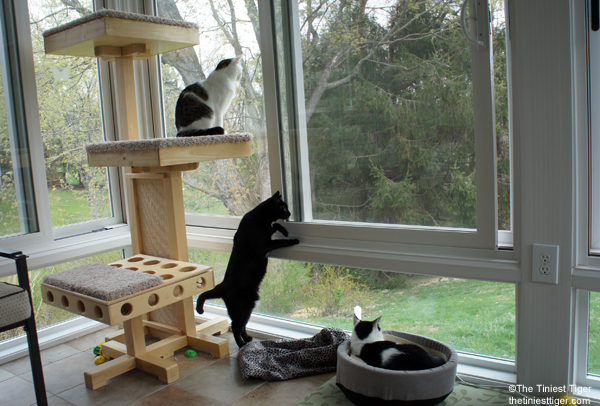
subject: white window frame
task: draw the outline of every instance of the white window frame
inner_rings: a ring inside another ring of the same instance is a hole
[[[573,381],[576,385],[592,388],[592,397],[600,399],[600,377],[588,375],[589,316],[590,292],[600,292],[600,257],[594,254],[600,249],[597,241],[600,229],[600,212],[593,209],[592,201],[598,202],[600,198],[600,168],[592,156],[600,156],[600,116],[590,113],[593,107],[600,109],[600,81],[590,73],[600,66],[600,31],[591,33],[589,1],[572,3],[573,51],[573,80],[574,98],[573,123],[576,143],[575,148],[576,153],[575,166],[576,179],[575,190],[575,225],[574,260],[572,274],[574,305],[572,332],[574,338],[573,355]],[[598,142],[591,142],[591,137],[595,138]]]
[[[18,49],[27,132],[29,146],[35,197],[39,228],[39,232],[0,237],[0,245],[7,248],[21,250],[29,256],[29,268],[33,270],[54,264],[131,246],[129,227],[125,222],[125,194],[123,189],[122,174],[114,168],[108,169],[111,191],[112,217],[60,227],[53,227],[52,223],[44,162],[44,149],[41,137],[37,136],[41,132],[29,18],[27,1],[13,2]],[[98,62],[103,106],[103,123],[107,139],[119,139],[114,131],[113,116],[114,86],[109,85],[111,78],[107,62]],[[14,268],[10,262],[3,259],[0,263],[0,276],[14,274]],[[118,5],[113,1],[95,0],[95,7],[99,8]],[[142,105],[149,111],[158,111],[155,106]],[[152,126],[145,132],[156,132]],[[139,75],[143,79],[148,80],[148,75]],[[149,85],[138,88],[149,89]],[[143,70],[144,66],[136,68]]]
[[[443,257],[448,252],[444,247],[454,247],[451,255],[469,260],[476,249],[478,258],[482,256],[491,261],[510,261],[516,258],[512,251],[498,248],[513,248],[513,231],[497,231],[497,198],[495,116],[493,101],[493,78],[489,45],[491,38],[488,4],[485,0],[486,7],[476,9],[485,44],[484,48],[472,43],[473,80],[481,84],[473,88],[483,89],[475,95],[474,106],[476,156],[485,157],[476,160],[477,207],[477,230],[464,229],[324,221],[312,220],[309,194],[300,190],[303,201],[303,221],[286,223],[291,234],[302,237],[302,244],[288,251],[297,253],[292,259],[314,258],[325,247],[340,253],[340,257],[348,259],[358,255],[355,246],[364,243],[375,245],[377,250],[396,257],[401,252],[400,262],[404,262],[404,254],[421,253],[425,255],[436,254]],[[258,0],[261,33],[265,105],[280,106],[276,79],[274,30],[272,1]],[[208,248],[214,241],[202,245],[202,238],[208,236],[214,229],[216,234],[220,234],[222,229],[236,230],[240,217],[187,214],[186,219],[190,231],[194,248]],[[279,117],[277,108],[268,108],[266,112],[271,183],[273,190],[284,190]],[[304,171],[308,168],[306,132],[303,116],[304,100],[301,70],[296,69],[293,73],[295,91],[296,121],[301,124],[297,127],[299,158]],[[487,271],[463,272],[461,276],[512,282],[518,282],[513,263],[504,269],[486,274]],[[295,34],[294,48],[287,52],[300,61],[298,18],[291,18],[289,23]],[[291,16],[298,16],[298,2],[289,2]],[[300,187],[309,191],[306,173]],[[344,261],[347,266],[360,266],[356,261]],[[440,267],[435,267],[437,273],[447,273]],[[470,7],[474,7],[475,1],[470,0]],[[301,255],[301,250],[308,255]]]

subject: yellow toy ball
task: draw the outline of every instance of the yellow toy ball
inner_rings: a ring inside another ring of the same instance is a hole
[[[105,356],[99,355],[94,359],[94,363],[98,365],[104,363],[106,360]]]
[[[569,396],[565,395],[558,397],[559,402],[557,403],[560,405],[575,405],[577,404],[575,399]]]

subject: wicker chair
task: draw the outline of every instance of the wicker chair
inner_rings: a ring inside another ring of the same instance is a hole
[[[37,402],[38,406],[44,405],[48,404],[47,400],[39,346],[31,297],[27,264],[26,259],[28,257],[19,251],[9,250],[0,248],[0,257],[11,259],[16,262],[17,274],[20,285],[14,285],[2,282],[0,285],[0,333],[23,326],[26,331],[31,365]]]

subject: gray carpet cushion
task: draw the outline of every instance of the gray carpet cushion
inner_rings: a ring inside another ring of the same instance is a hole
[[[111,141],[89,144],[85,146],[88,153],[122,152],[127,151],[148,151],[161,149],[193,146],[200,145],[207,145],[223,143],[238,143],[250,141],[252,138],[252,134],[240,133],[194,137],[170,138],[163,138],[143,140],[115,141]]]
[[[0,328],[25,320],[31,316],[32,311],[29,298],[27,291],[16,285],[9,284],[4,282],[0,282]]]
[[[194,23],[147,15],[120,11],[115,10],[103,9],[72,21],[57,27],[49,29],[43,32],[43,36],[46,37],[91,21],[106,17],[111,17],[146,22],[154,23],[177,26],[188,28],[198,28],[198,26]]]
[[[43,283],[62,289],[106,301],[114,300],[161,284],[163,280],[160,276],[138,272],[131,270],[99,263],[93,263],[74,268],[54,274],[46,275],[43,279]]]

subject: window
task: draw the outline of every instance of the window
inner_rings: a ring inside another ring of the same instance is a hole
[[[293,203],[295,221],[315,224],[342,224],[363,228],[376,225],[379,232],[386,223],[388,230],[411,230],[406,241],[415,242],[415,229],[427,230],[428,244],[455,245],[459,239],[472,247],[495,248],[498,228],[496,154],[496,129],[501,131],[501,229],[510,229],[509,171],[507,82],[503,8],[499,2],[494,5],[493,37],[499,48],[493,55],[496,66],[490,65],[491,41],[487,12],[469,1],[465,12],[476,21],[462,30],[460,4],[456,1],[399,3],[391,1],[376,4],[317,1],[303,1],[298,3],[278,2],[273,7],[277,81],[276,87],[279,97],[283,155],[282,172],[287,199]],[[499,95],[494,99],[494,83],[489,78],[493,68],[498,80]],[[480,39],[480,44],[473,44],[463,33],[467,30]],[[501,118],[496,126],[495,109]],[[435,230],[444,231],[444,236],[434,234]],[[460,233],[448,239],[454,229]],[[392,239],[402,238],[397,231]]]
[[[88,167],[84,146],[89,143],[111,138],[112,116],[103,112],[102,98],[108,95],[104,111],[111,110],[110,86],[103,86],[110,91],[102,93],[98,78],[105,75],[95,59],[60,57],[45,54],[42,32],[93,11],[93,1],[79,2],[77,8],[57,0],[45,1],[32,0],[27,2],[4,2],[2,9],[2,91],[5,101],[0,119],[1,133],[0,174],[0,236],[3,246],[22,250],[29,255],[55,256],[57,247],[70,247],[60,252],[62,261],[69,259],[70,251],[78,251],[77,255],[91,255],[124,246],[127,242],[126,227],[116,230],[123,222],[119,172],[113,169]],[[67,238],[78,235],[77,242],[88,246],[75,246]],[[107,245],[97,244],[104,238]]]
[[[78,8],[66,7],[62,2],[45,2],[30,0],[29,4],[31,33],[33,46],[41,130],[41,137],[43,141],[47,185],[53,226],[57,227],[114,217],[110,189],[110,182],[107,168],[95,168],[87,166],[86,144],[104,140],[98,74],[98,61],[94,58],[85,58],[45,54],[44,49],[43,32],[93,12],[93,0],[81,1]]]
[[[589,71],[588,75],[589,97],[589,131],[590,136],[589,155],[589,175],[590,181],[589,208],[589,250],[592,255],[597,255],[600,251],[600,212],[597,208],[600,203],[600,164],[597,158],[600,153],[600,115],[596,113],[600,107],[600,79],[595,73],[600,65],[600,32],[596,26],[595,30],[591,25],[588,32],[588,49]],[[591,10],[588,10],[588,17],[591,18]]]
[[[224,1],[212,0],[199,6],[197,2],[187,0],[178,2],[160,1],[156,4],[158,15],[197,23],[201,28],[200,46],[193,47],[161,55],[163,99],[167,137],[176,136],[175,117],[175,105],[180,92],[188,85],[206,78],[216,67],[220,60],[242,55],[243,77],[234,100],[225,119],[224,127],[228,133],[241,132],[250,133],[254,136],[253,155],[247,158],[200,163],[200,169],[183,173],[186,214],[241,216],[271,195],[263,94],[262,89],[262,62],[259,44],[259,29],[255,2],[230,2],[226,5]],[[206,224],[207,218],[188,217],[188,222]]]
[[[24,114],[22,94],[20,65],[17,51],[14,47],[16,35],[16,31],[13,20],[14,11],[9,4],[2,8],[1,28],[0,33],[2,44],[0,55],[1,62],[0,69],[1,76],[0,89],[3,103],[0,104],[0,237],[18,234],[26,234],[38,231],[38,221],[31,175],[31,166]]]
[[[382,328],[409,332],[424,335],[450,344],[459,351],[515,361],[515,289],[513,284],[509,284],[396,273],[276,259],[270,259],[267,275],[261,285],[260,298],[254,313],[321,326],[332,326],[351,332],[353,328],[351,315],[355,306],[361,305],[365,319],[373,319],[382,315]],[[222,281],[230,254],[207,251],[190,250],[190,260],[203,264],[211,264],[215,272],[216,284]],[[208,304],[224,306],[222,299],[207,300]]]

